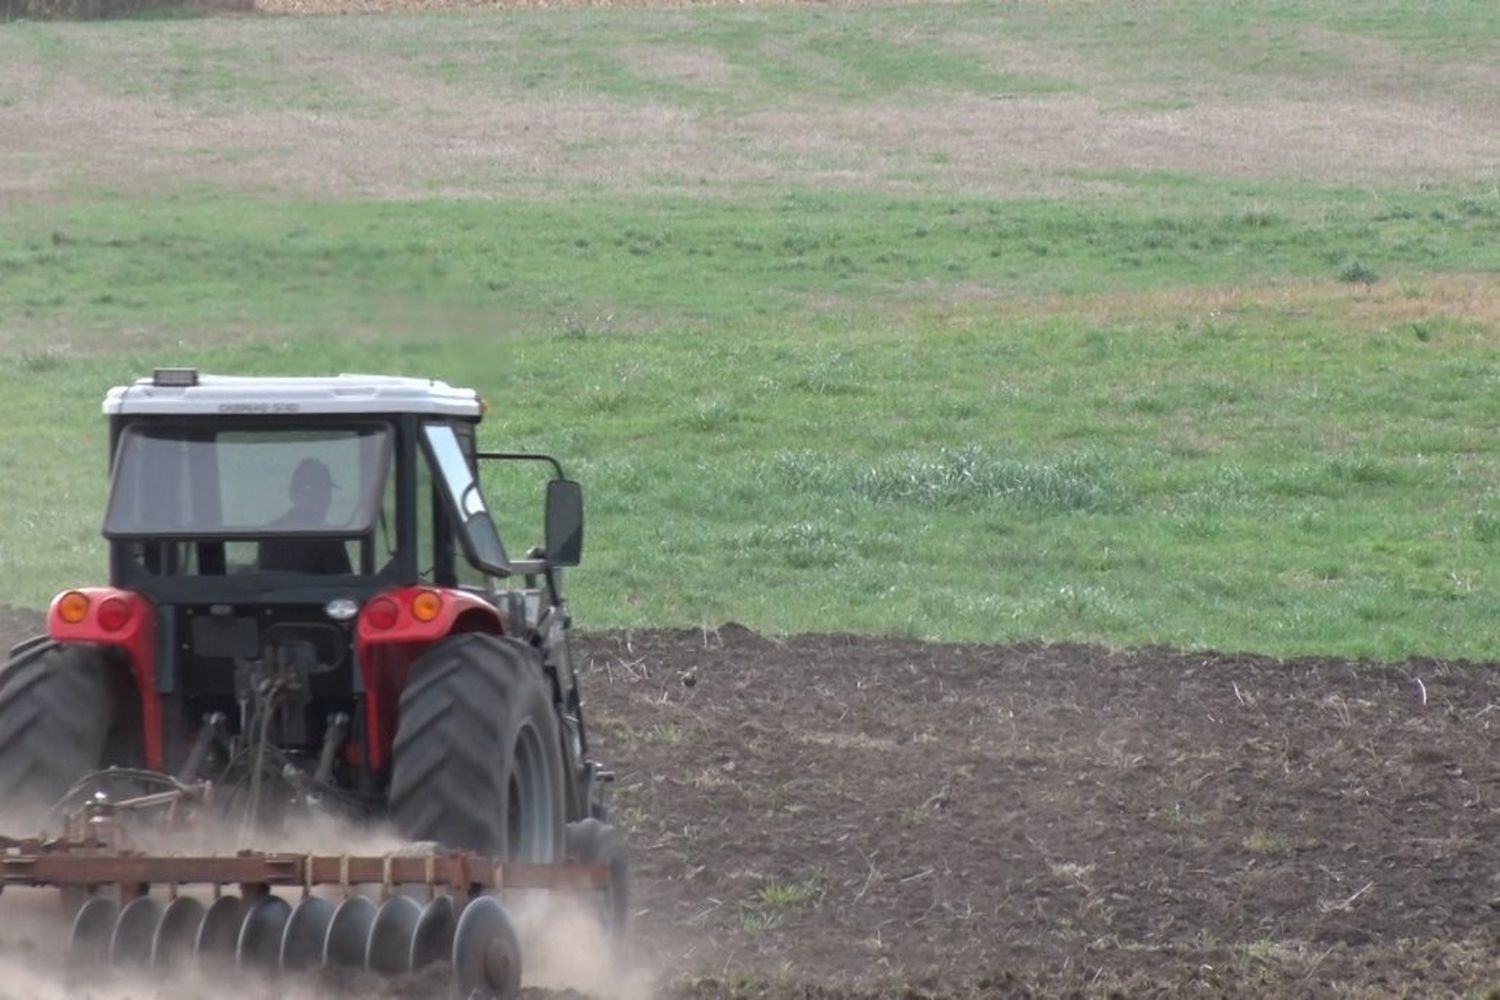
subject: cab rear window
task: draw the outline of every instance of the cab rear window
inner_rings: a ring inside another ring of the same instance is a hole
[[[251,538],[269,535],[356,536],[373,530],[391,467],[391,432],[383,425],[285,429],[206,429],[198,426],[129,427],[120,438],[103,532],[109,538]]]

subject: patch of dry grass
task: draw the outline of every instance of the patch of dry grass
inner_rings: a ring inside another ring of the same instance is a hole
[[[154,188],[186,183],[295,196],[365,198],[559,196],[580,185],[632,195],[685,189],[824,188],[902,193],[941,190],[1000,197],[1072,196],[1110,190],[1112,182],[1079,175],[1148,170],[1342,184],[1456,180],[1500,163],[1500,117],[1401,102],[1347,106],[1278,104],[1116,112],[1091,99],[1069,96],[954,100],[941,106],[774,110],[718,116],[657,103],[627,104],[597,99],[530,103],[466,101],[463,114],[439,113],[395,121],[269,110],[206,117],[189,108],[164,108],[149,100],[104,97],[59,87],[57,99],[7,113],[7,189],[13,195],[87,186]]]
[[[1216,318],[1246,311],[1279,312],[1304,318],[1340,317],[1353,328],[1373,331],[1415,322],[1443,320],[1469,324],[1473,346],[1491,344],[1500,349],[1500,296],[1495,295],[1495,278],[1486,274],[1446,274],[1426,276],[1415,282],[1379,284],[1369,288],[1330,281],[1296,281],[1273,286],[1219,285],[1079,296],[1044,296],[1011,302],[1009,309],[1032,318],[1056,317],[1109,325],[1169,318]]]
[[[906,5],[910,0],[254,0],[254,9],[264,14],[306,16],[362,14],[394,14],[430,11],[515,10],[604,10],[623,9],[664,10],[675,9],[828,7],[847,8],[893,6]],[[956,4],[960,0],[937,0]]]
[[[321,198],[562,197],[579,188],[625,194],[690,190],[718,196],[762,188],[829,188],[894,193],[947,191],[1002,197],[1081,197],[1109,189],[1117,173],[1156,171],[1251,180],[1402,185],[1492,178],[1500,156],[1500,105],[1474,96],[1494,92],[1495,65],[1471,60],[1435,67],[1385,40],[1306,26],[1294,35],[1310,62],[1264,78],[1201,77],[1190,45],[1137,54],[1176,68],[1178,76],[1128,65],[1124,54],[1083,43],[1063,8],[1051,37],[1025,38],[969,8],[900,7],[887,14],[837,6],[810,22],[802,11],[647,11],[638,23],[559,11],[498,20],[483,13],[344,20],[228,19],[118,26],[106,34],[94,25],[29,26],[0,41],[0,93],[27,96],[0,106],[0,196],[11,199],[100,187],[131,191],[188,185]],[[921,76],[922,59],[966,59],[991,78],[955,79]],[[587,47],[603,45],[621,67],[613,76],[589,77]],[[533,55],[560,46],[556,71],[538,83]],[[1024,6],[1031,32],[1046,35],[1047,9]],[[913,76],[906,86],[870,77],[894,67]]]

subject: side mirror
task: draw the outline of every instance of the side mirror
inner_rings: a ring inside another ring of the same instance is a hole
[[[546,496],[545,525],[545,546],[548,562],[555,566],[572,567],[580,564],[584,534],[583,498],[581,485],[573,480],[559,478],[548,481]]]

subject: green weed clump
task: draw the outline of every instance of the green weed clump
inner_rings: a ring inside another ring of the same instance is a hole
[[[1480,510],[1473,517],[1473,532],[1476,540],[1483,544],[1500,546],[1500,511],[1488,510]]]
[[[1354,284],[1372,285],[1379,280],[1379,275],[1370,267],[1358,258],[1348,258],[1339,267],[1337,273],[1338,281]]]
[[[1016,506],[1040,511],[1087,512],[1121,509],[1120,492],[1096,459],[1086,454],[1066,456],[1059,460],[1026,460],[992,455],[981,447],[938,450],[934,455],[904,455],[885,460],[857,473],[851,485],[852,493],[874,502],[906,504],[922,507]]]
[[[1101,461],[1089,454],[1075,454],[1056,459],[1028,459],[997,455],[980,446],[957,448],[940,447],[929,453],[906,453],[871,462],[837,461],[813,452],[783,452],[774,459],[773,470],[789,490],[836,499],[856,499],[883,506],[964,510],[1017,508],[1037,512],[1063,513],[1117,511],[1124,507],[1124,497]]]
[[[817,892],[818,886],[815,880],[788,881],[773,878],[767,881],[758,892],[759,901],[768,907],[779,908],[792,907],[811,900]]]

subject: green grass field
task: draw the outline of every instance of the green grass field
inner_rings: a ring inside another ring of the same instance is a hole
[[[963,641],[1072,640],[1354,656],[1500,658],[1500,111],[1494,106],[1500,15],[1487,3],[1332,4],[979,4],[841,8],[471,12],[360,18],[255,18],[0,25],[0,195],[0,602],[38,606],[63,586],[101,577],[105,441],[97,403],[106,388],[162,363],[261,373],[399,371],[477,385],[493,404],[486,443],[556,451],[590,491],[589,557],[571,584],[584,626],[748,624],[772,632],[867,630]],[[532,514],[511,494],[502,503],[513,524]]]

